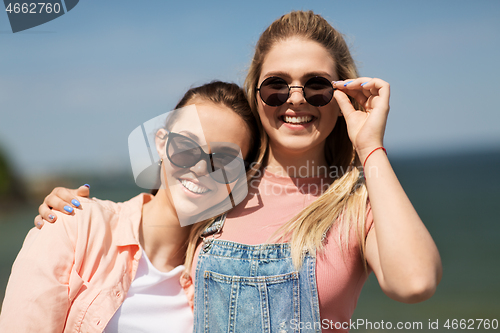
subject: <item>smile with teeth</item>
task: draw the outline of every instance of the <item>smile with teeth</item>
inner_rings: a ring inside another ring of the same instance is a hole
[[[286,123],[295,124],[301,124],[308,123],[312,121],[314,117],[312,116],[302,116],[296,117],[298,116],[291,116],[285,115],[280,118]]]
[[[203,186],[184,179],[179,179],[180,182],[184,187],[185,188],[191,192],[198,194],[202,194],[207,192],[210,190],[209,189]]]

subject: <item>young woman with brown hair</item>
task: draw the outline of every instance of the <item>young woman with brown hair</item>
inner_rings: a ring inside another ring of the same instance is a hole
[[[153,133],[160,162],[152,164],[163,184],[154,195],[144,193],[124,203],[82,198],[85,209],[72,216],[59,214],[58,223],[46,226],[41,230],[34,228],[30,231],[12,268],[0,316],[0,332],[164,332],[166,327],[174,332],[192,332],[193,316],[180,281],[191,225],[182,226],[190,217],[203,215],[206,210],[218,205],[234,193],[239,182],[246,183],[245,164],[240,156],[246,157],[246,162],[251,163],[256,155],[255,147],[260,145],[254,138],[259,136],[258,128],[242,89],[234,84],[215,81],[208,84],[190,89],[172,112],[168,113],[164,126]]]

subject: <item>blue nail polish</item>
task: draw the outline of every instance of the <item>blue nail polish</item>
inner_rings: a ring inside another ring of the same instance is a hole
[[[55,216],[51,214],[48,216],[50,220],[52,220],[56,217]]]
[[[73,212],[73,208],[67,205],[65,207],[64,205],[64,210],[69,213],[72,213]]]
[[[348,85],[349,84],[355,80],[353,80],[346,82],[344,85],[344,87]]]
[[[82,185],[90,189],[90,185],[88,184],[86,184]]]
[[[363,86],[369,82],[369,81],[365,82],[360,85]]]
[[[39,229],[42,225],[42,222],[38,221],[37,220],[36,225]]]
[[[80,202],[78,200],[74,199],[70,201],[72,202],[71,203],[76,207],[79,207],[80,206]]]

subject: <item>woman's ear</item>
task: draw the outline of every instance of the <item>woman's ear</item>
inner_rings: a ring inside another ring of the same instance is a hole
[[[157,152],[161,159],[163,159],[164,158],[166,153],[165,148],[168,136],[168,131],[162,128],[157,131],[155,138],[155,144],[157,151]]]

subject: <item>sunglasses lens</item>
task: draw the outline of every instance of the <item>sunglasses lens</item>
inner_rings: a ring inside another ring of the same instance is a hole
[[[220,183],[229,183],[233,182],[239,178],[244,172],[244,162],[239,157],[230,154],[218,153],[213,153],[212,158],[214,169],[214,171],[211,175],[213,179]]]
[[[215,152],[210,155],[210,163],[207,163],[207,170],[212,178],[219,183],[228,184],[234,182],[245,173],[244,161],[239,156],[236,151],[235,154],[229,153],[219,153]],[[202,157],[202,148],[194,141],[179,134],[171,133],[171,136],[167,145],[167,155],[170,161],[175,165],[182,168],[189,168],[195,165],[201,160],[209,156]]]
[[[288,98],[289,94],[289,89],[287,84],[285,80],[277,77],[270,77],[263,81],[260,87],[260,96],[264,103],[270,106],[279,106],[285,103]]]
[[[187,138],[180,136],[176,136],[171,139],[167,148],[167,153],[169,158],[172,163],[180,167],[190,167],[196,164],[200,160],[201,156],[200,147],[193,141]]]
[[[329,103],[333,97],[333,93],[334,89],[331,83],[328,79],[321,77],[314,77],[309,79],[304,86],[304,96],[308,103],[314,106],[323,106]]]

